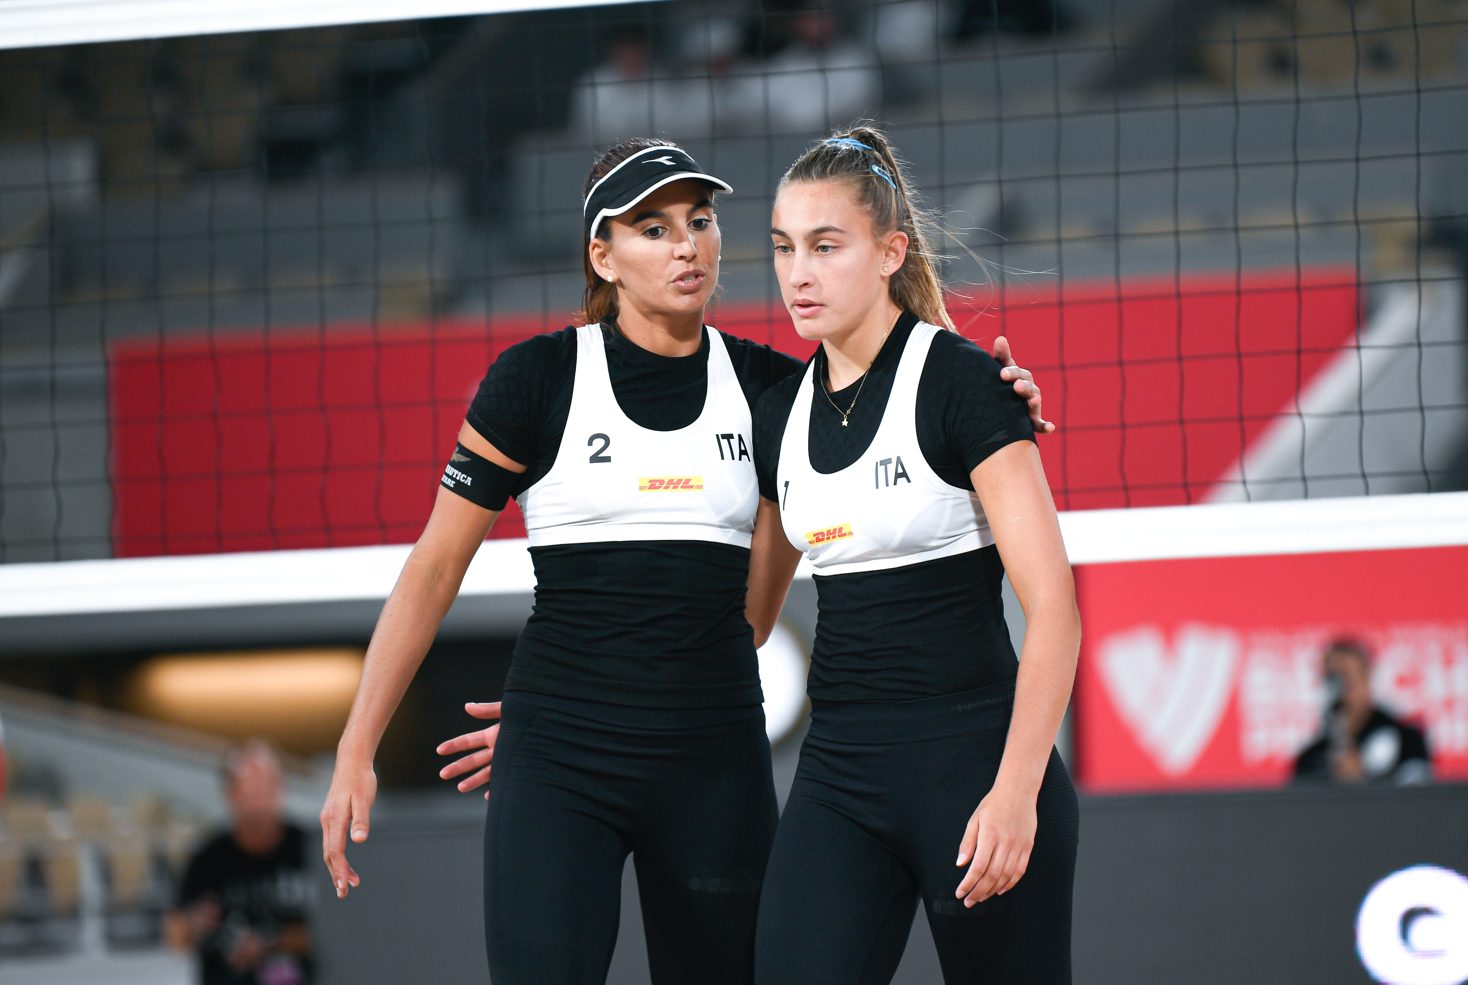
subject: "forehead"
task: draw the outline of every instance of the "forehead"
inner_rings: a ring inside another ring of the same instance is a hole
[[[691,209],[703,202],[712,200],[716,191],[706,183],[695,179],[685,179],[670,183],[654,191],[619,216],[614,217],[614,221],[629,222],[636,216],[648,211],[671,211],[677,209]]]
[[[258,781],[264,779],[278,779],[280,775],[280,766],[273,757],[259,753],[246,753],[241,755],[237,761],[231,764],[228,774],[230,786],[237,785],[243,781]]]
[[[777,220],[774,224],[787,232],[794,234],[806,229],[832,225],[851,230],[860,222],[871,223],[848,180],[790,181],[777,192],[773,212]]]
[[[1334,667],[1354,666],[1364,670],[1367,664],[1366,658],[1356,650],[1343,648],[1333,648],[1326,653],[1325,658],[1326,663]]]

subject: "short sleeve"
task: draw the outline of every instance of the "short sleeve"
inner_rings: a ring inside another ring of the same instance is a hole
[[[528,465],[536,457],[556,386],[565,375],[567,364],[565,334],[574,342],[574,333],[559,332],[535,337],[510,347],[489,367],[466,414],[467,422],[502,453],[517,462]]]
[[[755,407],[760,397],[771,387],[790,376],[798,373],[805,367],[801,361],[769,346],[722,332],[733,367],[751,408]]]
[[[935,337],[923,373],[921,389],[934,399],[922,401],[936,412],[945,458],[960,466],[965,477],[993,453],[1013,442],[1036,439],[1026,401],[1013,391],[1012,383],[1000,378],[1000,364],[979,346],[952,333],[945,332]]]

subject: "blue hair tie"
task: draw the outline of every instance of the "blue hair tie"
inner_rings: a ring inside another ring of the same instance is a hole
[[[867,151],[873,151],[872,147],[853,138],[849,137],[833,137],[828,139],[827,143],[845,147],[852,147]]]
[[[870,169],[891,187],[894,192],[898,190],[893,178],[890,173],[880,166],[873,164]]]

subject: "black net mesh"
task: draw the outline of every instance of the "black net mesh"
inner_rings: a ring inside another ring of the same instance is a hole
[[[961,331],[987,345],[1002,332],[1039,379],[1059,431],[1041,446],[1061,509],[1463,489],[1468,426],[1463,278],[1468,251],[1468,7],[1452,0],[1195,3],[1128,0],[897,0],[893,2],[718,2],[707,0],[0,51],[0,560],[10,562],[404,542],[417,537],[474,384],[505,346],[572,321],[581,294],[580,190],[596,148],[634,132],[673,137],[737,190],[721,204],[723,289],[711,321],[806,356],[778,302],[765,230],[777,177],[805,144],[830,126],[870,117],[883,125],[951,234],[946,270]],[[524,529],[507,516],[497,536]]]

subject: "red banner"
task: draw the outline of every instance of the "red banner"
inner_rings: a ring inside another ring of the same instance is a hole
[[[1468,779],[1468,611],[1464,608],[1461,579],[1468,566],[1468,546],[1303,555],[1151,561],[1087,566],[1077,570],[1077,585],[1085,631],[1076,690],[1076,756],[1079,778],[1091,791],[1120,792],[1170,789],[1275,786],[1288,780],[1296,754],[1320,734],[1324,696],[1320,664],[1325,643],[1343,634],[1364,639],[1373,650],[1372,691],[1381,706],[1426,730],[1435,777]]]
[[[466,408],[488,364],[507,347],[557,324],[528,315],[389,325],[278,326],[120,343],[112,350],[110,370],[115,552],[119,557],[413,542],[421,531]],[[1039,276],[997,295],[950,304],[961,333],[989,350],[996,334],[1008,334],[1021,364],[1035,370],[1045,393],[1045,412],[1061,429],[1039,445],[1060,509],[1179,504],[1200,500],[1304,384],[1339,354],[1358,324],[1358,291],[1350,271],[1314,270],[1070,284],[1061,293]],[[806,358],[814,346],[798,337],[779,304],[720,305],[712,317],[725,330]],[[493,536],[523,536],[523,523],[512,503]]]

